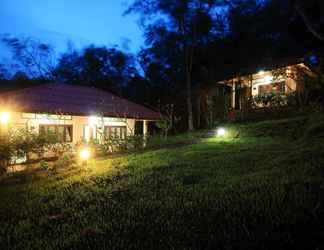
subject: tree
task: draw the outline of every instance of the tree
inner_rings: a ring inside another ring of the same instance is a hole
[[[0,80],[7,80],[9,78],[9,74],[8,70],[5,65],[0,63]]]
[[[322,17],[324,8],[324,4],[323,1],[319,0],[304,1],[298,0],[292,0],[292,1],[294,8],[305,24],[307,28],[312,34],[313,36],[322,41],[324,41],[324,34],[321,34],[318,28],[322,26],[324,22],[323,21]],[[307,13],[307,9],[312,12],[312,17]]]
[[[149,27],[161,28],[161,24],[167,28],[167,30],[173,32],[177,37],[176,42],[181,50],[183,58],[183,72],[185,80],[187,109],[188,117],[188,130],[194,130],[194,124],[192,104],[192,77],[194,61],[195,50],[200,42],[204,41],[204,35],[211,33],[212,14],[216,3],[218,4],[223,3],[223,1],[201,0],[146,0],[148,1],[135,0],[126,13],[135,12],[140,13],[142,22],[144,26]],[[147,24],[148,20],[154,18],[153,24]],[[163,21],[156,19],[161,16]]]
[[[8,47],[11,51],[13,55],[13,59],[17,62],[17,71],[22,70],[32,78],[41,78],[51,80],[55,79],[54,71],[56,64],[56,57],[54,49],[49,45],[33,39],[28,37],[26,38],[4,37],[2,40]]]
[[[119,93],[121,93],[123,87],[127,85],[130,80],[135,76],[137,72],[134,57],[119,50],[112,48],[90,46],[80,51],[72,50],[62,55],[59,59],[58,67],[56,68],[55,73],[60,81],[87,85],[114,90]]]

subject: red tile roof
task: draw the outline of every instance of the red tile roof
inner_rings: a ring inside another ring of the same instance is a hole
[[[131,118],[137,119],[158,120],[160,119],[160,114],[144,106],[137,104],[115,95],[109,92],[90,87],[79,86],[57,83],[51,83],[23,89],[15,91],[6,92],[0,95],[0,108],[6,107],[10,110],[22,112],[47,113],[56,113],[85,116],[92,115],[100,115],[112,117]]]

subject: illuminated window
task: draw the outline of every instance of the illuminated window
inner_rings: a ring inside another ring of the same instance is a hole
[[[72,142],[73,140],[73,126],[71,125],[40,125],[39,128],[39,132],[42,133],[52,133],[58,136],[58,139],[63,142]]]
[[[125,139],[127,135],[127,130],[126,126],[105,126],[104,133],[106,138],[110,139],[114,138]]]
[[[86,125],[84,125],[83,130],[83,140],[87,141],[87,142],[91,140],[97,139],[97,126],[93,125],[92,126]]]
[[[284,94],[285,92],[285,82],[279,82],[277,83],[271,84],[259,85],[258,90],[259,95],[263,95],[272,93],[277,94]]]

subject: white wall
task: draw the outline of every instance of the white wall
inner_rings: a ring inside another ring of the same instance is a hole
[[[88,125],[91,126],[95,125],[99,127],[110,126],[127,126],[127,135],[133,135],[135,128],[135,119],[126,119],[124,123],[124,121],[118,121],[114,118],[112,119],[107,117],[94,119],[94,117],[80,116],[59,116],[43,115],[39,115],[28,113],[12,112],[10,115],[9,127],[14,128],[25,128],[32,129],[39,132],[39,125],[73,125],[73,143],[76,143],[82,141],[83,137],[84,126]]]

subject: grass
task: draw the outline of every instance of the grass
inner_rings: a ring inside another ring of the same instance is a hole
[[[227,126],[231,132],[227,138],[212,137],[191,145],[153,150],[115,158],[94,160],[86,167],[72,166],[51,175],[31,175],[27,180],[24,175],[10,177],[21,181],[0,183],[0,249],[321,249],[324,242],[324,208],[323,204],[324,186],[324,147],[321,135],[321,118],[300,117],[300,118],[249,124]],[[173,144],[186,140],[194,135],[171,137]]]

